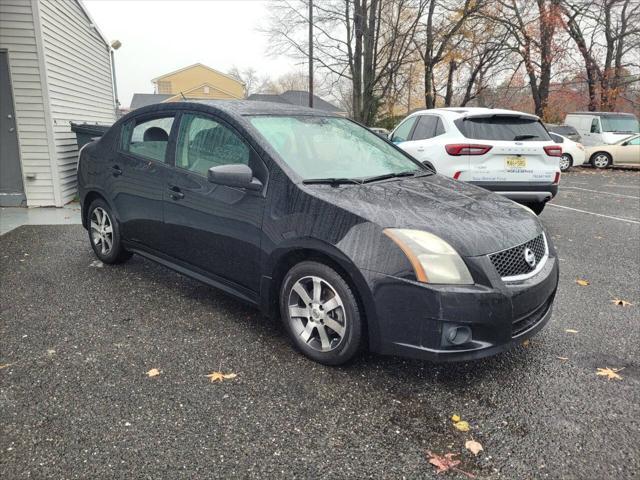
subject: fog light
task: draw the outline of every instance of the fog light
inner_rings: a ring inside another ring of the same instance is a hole
[[[461,345],[471,341],[472,337],[472,332],[470,327],[466,326],[446,325],[443,332],[443,337],[446,343],[453,345]]]

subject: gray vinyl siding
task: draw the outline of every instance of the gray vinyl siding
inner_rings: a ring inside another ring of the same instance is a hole
[[[43,73],[40,69],[40,51],[37,40],[31,0],[0,0],[0,48],[8,49],[9,66],[12,84],[24,184],[28,205],[33,206],[55,204],[54,185],[54,176],[51,170],[51,159],[50,144],[48,140],[45,110],[45,97],[43,93]],[[31,176],[36,176],[32,179],[26,179]]]
[[[115,121],[115,112],[112,83],[109,47],[95,29],[76,0],[40,0],[40,14],[47,75],[49,104],[53,125],[53,131],[62,203],[68,203],[76,194],[76,180],[77,146],[75,134],[70,130],[70,122],[86,123],[110,124]]]

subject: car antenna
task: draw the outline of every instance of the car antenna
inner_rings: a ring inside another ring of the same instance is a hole
[[[182,96],[183,100],[187,101],[187,99],[181,90],[180,95]]]

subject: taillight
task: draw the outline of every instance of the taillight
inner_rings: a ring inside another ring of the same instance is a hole
[[[555,175],[554,179],[553,184],[559,184],[560,178],[561,176],[561,172],[556,172]]]
[[[547,155],[553,157],[561,157],[562,155],[562,149],[559,145],[555,145],[544,146],[544,150]]]
[[[484,155],[492,149],[492,146],[487,145],[471,144],[450,144],[445,146],[446,152],[450,155],[454,156],[469,155]]]
[[[462,172],[460,171],[456,171],[453,176],[453,179],[458,180]]]

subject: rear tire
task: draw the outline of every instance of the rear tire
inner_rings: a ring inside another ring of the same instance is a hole
[[[327,365],[341,365],[349,361],[359,352],[363,339],[363,326],[364,320],[354,293],[341,275],[329,266],[315,261],[304,261],[291,268],[284,278],[280,292],[280,312],[285,328],[296,348],[314,361]]]
[[[570,154],[565,153],[561,156],[560,160],[560,164],[559,166],[561,171],[564,172],[570,169],[573,165],[573,160]]]
[[[611,155],[605,152],[597,152],[591,157],[590,161],[593,167],[600,169],[604,169],[608,167],[612,164],[612,159]]]
[[[533,202],[529,203],[524,204],[533,211],[536,215],[540,215],[543,211],[545,207],[546,203],[547,202]]]
[[[99,198],[91,203],[87,213],[87,220],[89,239],[94,252],[98,259],[104,263],[111,264],[115,264],[124,262],[131,258],[132,253],[125,250],[122,245],[122,241],[118,223],[115,218],[109,205],[103,199]]]

